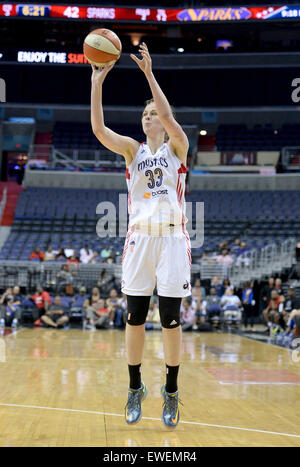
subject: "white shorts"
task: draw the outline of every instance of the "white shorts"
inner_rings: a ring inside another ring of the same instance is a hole
[[[183,297],[191,295],[190,275],[191,269],[191,246],[189,237],[186,231],[179,236],[172,234],[165,236],[150,236],[142,232],[133,231],[128,231],[123,252],[122,269],[122,278],[121,285],[123,293],[134,296],[152,296],[155,286],[157,286],[157,294],[166,297]]]

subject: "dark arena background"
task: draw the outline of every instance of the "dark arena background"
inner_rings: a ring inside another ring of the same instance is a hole
[[[121,447],[125,453],[136,447],[179,448],[214,446],[300,446],[299,392],[300,388],[300,116],[300,2],[279,3],[257,2],[248,5],[235,1],[158,3],[137,2],[65,3],[0,3],[0,362],[0,447]],[[90,117],[91,68],[83,54],[83,41],[90,31],[99,28],[112,29],[122,41],[122,54],[103,84],[104,123],[116,132],[144,142],[141,120],[145,100],[152,97],[147,81],[129,55],[138,53],[139,43],[146,42],[152,57],[153,71],[189,139],[186,193],[188,229],[192,242],[192,297],[182,301],[183,356],[179,376],[180,397],[184,404],[177,430],[170,432],[162,425],[160,388],[164,375],[163,348],[156,290],[147,316],[143,376],[151,392],[143,407],[143,421],[131,428],[123,420],[128,384],[125,342],[126,296],[121,293],[121,264],[127,226],[127,194],[124,158],[104,148],[92,132]],[[42,318],[48,310],[62,310],[61,326],[47,324]]]

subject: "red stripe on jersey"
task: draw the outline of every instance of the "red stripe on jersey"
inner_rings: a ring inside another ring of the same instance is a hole
[[[130,179],[130,173],[128,168],[126,168],[126,179]]]
[[[178,170],[178,174],[185,173],[183,174],[187,173],[187,169],[183,163],[181,163],[181,165],[179,169]]]

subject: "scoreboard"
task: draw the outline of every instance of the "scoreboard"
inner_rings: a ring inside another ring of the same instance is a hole
[[[47,4],[43,5],[37,4],[26,4],[6,3],[0,5],[0,17],[46,18],[77,19],[111,21],[142,22],[160,23],[161,22],[179,22],[183,23],[198,22],[231,22],[244,21],[295,20],[300,19],[300,5],[289,5],[261,6],[253,7],[243,6],[209,7],[180,9],[148,8],[126,8],[94,6],[55,5]]]

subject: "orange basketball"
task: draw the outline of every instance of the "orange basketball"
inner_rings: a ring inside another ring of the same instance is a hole
[[[108,29],[100,28],[102,29],[97,29],[89,33],[87,37],[85,38],[83,46],[83,51],[85,56],[90,63],[97,66],[103,66],[114,62],[119,59],[122,51],[122,45],[120,40],[118,36],[112,31]]]

